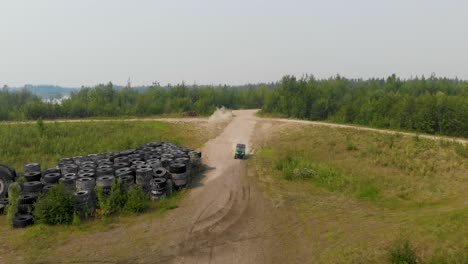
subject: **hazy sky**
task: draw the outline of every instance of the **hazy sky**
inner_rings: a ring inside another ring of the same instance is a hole
[[[160,0],[0,0],[0,85],[20,86],[26,84],[54,84],[68,86],[92,85],[109,81],[124,85],[129,77],[133,85],[150,84],[154,81],[178,83],[216,84],[220,83],[237,84],[276,81],[286,74],[302,75],[308,72],[322,79],[338,73],[348,77],[381,77],[395,73],[404,77],[435,73],[440,76],[456,77],[468,79],[468,0],[334,0],[320,1],[306,0],[270,1],[248,0]]]

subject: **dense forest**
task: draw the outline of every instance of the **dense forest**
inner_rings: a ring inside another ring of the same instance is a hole
[[[426,133],[468,137],[468,82],[443,78],[437,78],[433,76],[427,79],[423,77],[407,80],[402,80],[393,75],[386,79],[352,80],[338,76],[324,80],[317,80],[312,77],[298,79],[292,76],[287,76],[282,79],[280,86],[267,96],[263,108],[264,112],[290,117],[313,120],[327,120],[340,123],[350,123],[380,128],[402,129]]]
[[[61,118],[77,118],[103,116],[144,116],[195,111],[201,115],[210,115],[219,105],[234,109],[245,108],[261,108],[266,94],[276,85],[272,84],[250,85],[235,87],[221,86],[217,87],[205,86],[197,86],[189,87],[183,84],[174,86],[162,87],[157,84],[143,89],[137,89],[129,87],[123,88],[116,88],[110,83],[90,88],[82,88],[78,91],[71,93],[70,98],[64,99],[59,102],[55,101],[45,101],[25,89],[18,92],[12,91],[5,87],[0,92],[0,120],[19,120],[44,118],[48,119]]]
[[[84,88],[71,93],[71,97],[58,102],[47,102],[26,90],[12,91],[5,87],[0,92],[0,120],[18,120],[44,118],[48,119],[59,118],[78,118],[98,116],[144,116],[195,111],[203,116],[213,112],[217,106],[225,106],[232,109],[247,108],[261,108],[263,113],[279,116],[313,120],[322,120],[341,123],[349,123],[382,128],[400,129],[433,134],[468,137],[468,82],[455,79],[439,78],[434,76],[402,80],[393,75],[385,79],[349,79],[338,76],[327,79],[319,80],[308,76],[301,78],[286,75],[279,83],[241,86],[237,87],[223,86],[188,86],[184,84],[162,87],[156,84],[144,89],[126,88],[116,88],[111,83],[90,88]]]

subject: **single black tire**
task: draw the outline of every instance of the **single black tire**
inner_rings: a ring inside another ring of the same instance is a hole
[[[129,167],[121,167],[123,168],[116,169],[115,172],[116,175],[125,174],[127,174],[129,172],[133,173],[132,169]]]
[[[40,172],[41,170],[41,165],[38,163],[32,163],[24,165],[24,172]]]
[[[99,166],[98,164],[97,170],[105,168],[108,168],[113,169],[113,163],[112,165],[106,164],[100,164]]]
[[[53,173],[57,173],[61,174],[61,172],[59,168],[49,168],[45,170],[43,174],[43,175]]]
[[[42,177],[41,180],[42,181],[44,185],[53,184],[57,184],[61,176],[61,174],[59,173],[49,173],[51,174],[47,174]]]
[[[156,159],[156,160],[147,161],[147,165],[151,167],[152,167],[153,170],[162,166],[162,165],[161,161]]]
[[[67,187],[67,188],[74,189],[76,185],[76,181],[77,177],[73,174],[70,173],[59,179],[59,183]]]
[[[22,175],[24,176],[26,181],[29,182],[36,181],[40,181],[41,177],[42,176],[40,171],[35,171],[37,172],[26,172]]]
[[[13,220],[13,227],[16,228],[24,228],[28,226],[30,226],[34,224],[34,218],[32,215],[28,214],[20,214],[16,216],[15,216]]]
[[[186,172],[187,166],[184,164],[176,162],[174,162],[169,165],[169,172],[171,173],[175,173],[179,174],[184,173]]]
[[[116,178],[122,178],[124,176],[130,176],[134,178],[135,178],[134,173],[133,171],[123,171],[121,172],[117,174],[116,173]]]
[[[168,181],[164,178],[155,178],[150,181],[151,190],[153,191],[157,190],[161,190],[161,189],[165,190],[167,182]]]
[[[129,166],[130,166],[130,164],[126,162],[117,162],[119,163],[114,163],[114,168],[117,172],[118,169],[125,168]]]
[[[96,176],[98,177],[108,175],[114,175],[114,170],[111,168],[101,168],[96,170]]]
[[[178,162],[182,163],[186,165],[189,165],[190,163],[190,158],[186,157],[181,157],[174,160],[177,162]]]
[[[114,181],[115,181],[115,177],[113,176],[107,175],[109,176],[102,176],[97,178],[96,182],[96,186],[99,186],[105,188],[111,188]]]
[[[167,177],[167,171],[164,167],[161,167],[154,169],[154,177],[160,178],[164,178]]]
[[[43,186],[43,184],[39,181],[32,181],[28,182],[24,182],[21,187],[22,191],[23,194],[38,193],[42,192]]]
[[[5,204],[0,204],[0,214],[1,216],[4,212],[4,210],[6,206]]]
[[[94,190],[96,183],[94,178],[86,177],[81,177],[83,178],[78,178],[76,182],[76,189],[79,191],[85,191]]]
[[[94,174],[95,172],[95,170],[93,169],[80,169],[78,172],[77,176],[80,177],[88,177],[86,176],[82,176],[89,173],[90,173]]]
[[[162,166],[167,169],[168,169],[170,164],[173,160],[174,159],[162,157],[161,160]]]
[[[139,178],[143,180],[141,181],[148,182],[153,178],[153,172],[152,168],[138,168],[135,173],[136,173],[137,182]]]
[[[79,170],[83,170],[88,169],[93,170],[95,173],[96,167],[96,165],[94,164],[85,164],[83,165],[84,164],[80,165]]]
[[[78,166],[74,164],[69,164],[65,165],[61,167],[61,171],[62,175],[64,175],[70,173],[75,173],[75,175],[78,171]]]
[[[25,204],[30,205],[34,204],[37,200],[38,196],[34,194],[21,194],[19,198],[19,204]]]
[[[75,193],[74,192],[75,201],[76,203],[80,203],[87,202],[90,198],[91,195],[90,191],[79,191]]]

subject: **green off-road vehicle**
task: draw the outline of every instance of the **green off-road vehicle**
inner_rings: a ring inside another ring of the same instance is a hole
[[[245,159],[246,153],[246,145],[244,144],[237,144],[236,147],[235,155],[234,158],[237,159]]]

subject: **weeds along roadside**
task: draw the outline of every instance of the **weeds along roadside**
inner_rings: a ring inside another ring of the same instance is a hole
[[[266,142],[262,142],[251,167],[255,168],[259,177],[270,177],[264,180],[270,189],[270,194],[290,209],[302,210],[297,215],[303,215],[305,222],[316,222],[315,218],[322,217],[324,228],[312,228],[311,233],[324,234],[329,229],[343,229],[343,233],[336,238],[342,245],[335,249],[328,248],[323,255],[330,257],[329,261],[337,261],[332,256],[336,256],[339,250],[343,251],[345,246],[355,246],[343,241],[368,237],[374,248],[369,245],[358,246],[356,251],[374,252],[369,261],[385,257],[388,261],[388,253],[392,244],[402,240],[397,237],[402,233],[408,234],[409,242],[415,249],[416,255],[421,256],[425,262],[430,262],[433,258],[450,259],[455,263],[466,260],[466,254],[457,254],[468,249],[468,231],[463,219],[468,219],[468,211],[465,204],[467,184],[466,172],[468,168],[466,146],[448,141],[435,141],[397,135],[384,135],[367,131],[356,131],[349,129],[291,125],[276,133]],[[362,230],[366,225],[374,226],[368,230]],[[334,215],[350,219],[331,218]],[[369,254],[361,252],[357,255]],[[453,257],[459,255],[459,260]]]

